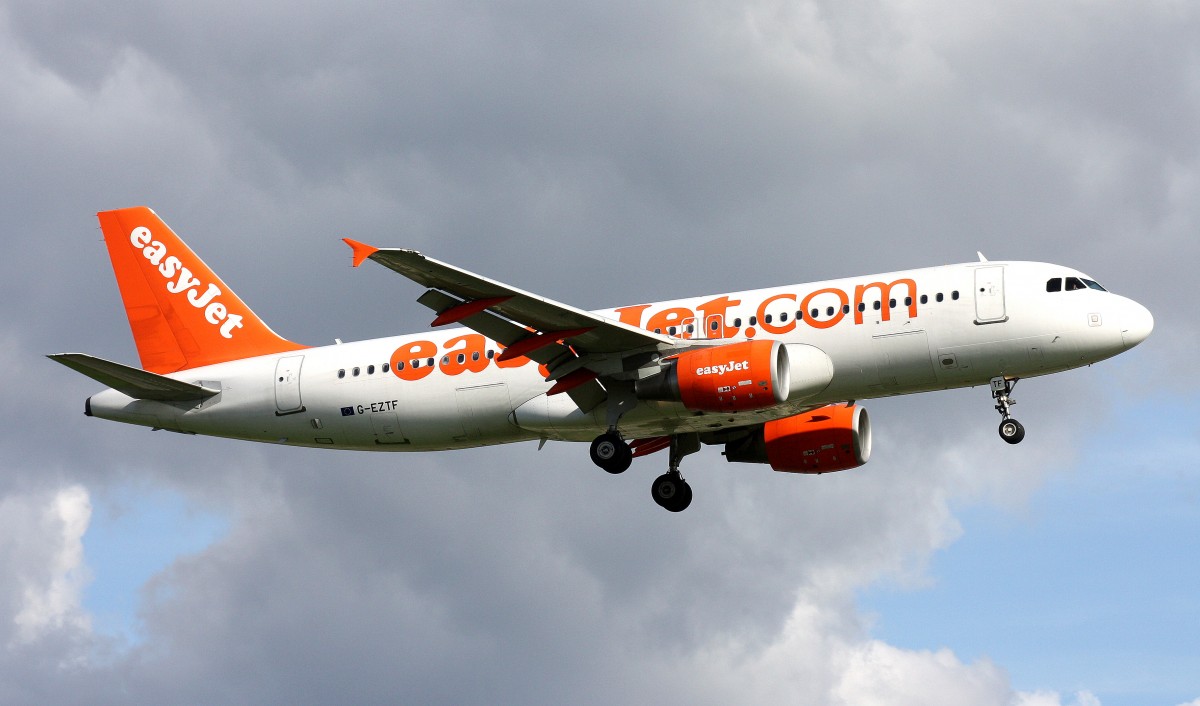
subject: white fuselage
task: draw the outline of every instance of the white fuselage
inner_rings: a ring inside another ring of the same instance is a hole
[[[627,439],[745,425],[789,416],[814,405],[984,384],[996,376],[1025,379],[1102,361],[1137,344],[1149,334],[1153,321],[1146,309],[1132,300],[1095,288],[1049,291],[1046,283],[1056,278],[1088,281],[1082,273],[1056,265],[1022,262],[979,262],[641,305],[595,312],[601,316],[680,338],[769,339],[815,346],[834,362],[833,380],[817,397],[752,412],[700,413],[673,402],[643,401],[621,417],[620,428]],[[468,329],[452,329],[313,348],[189,369],[169,376],[222,391],[198,404],[136,400],[110,389],[89,398],[88,413],[98,417],[183,432],[324,448],[397,451],[460,448],[534,439],[589,440],[607,429],[604,407],[583,414],[566,393],[547,397],[550,385],[536,363],[523,358],[501,363],[494,358],[500,347]]]

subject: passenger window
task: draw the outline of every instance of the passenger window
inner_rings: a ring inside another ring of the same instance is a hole
[[[337,376],[340,380],[344,378],[346,373],[345,369],[339,369],[337,373]]]
[[[803,320],[804,314],[803,310],[798,310],[795,314],[795,318],[798,322],[799,321]]]
[[[478,351],[474,351],[473,353],[472,351],[472,361],[479,361],[480,359],[480,355]]]
[[[405,365],[405,361],[397,361],[396,365],[396,369],[398,372],[404,370]]]
[[[711,323],[710,326],[710,330],[716,332],[719,328],[719,321],[714,319]]]
[[[694,333],[694,324],[688,324],[685,328],[687,333]]]
[[[864,302],[860,302],[857,307],[859,312],[864,312],[866,308],[866,304]]]
[[[749,319],[749,325],[752,326],[756,326],[757,324],[757,317],[752,315]]]
[[[417,359],[415,359],[411,361],[410,362],[413,369],[419,369],[421,366],[421,360]]]
[[[459,353],[456,360],[458,364],[462,364],[466,362],[466,357],[464,353]]]
[[[355,366],[352,370],[352,375],[356,377],[360,375],[360,368]]]
[[[388,363],[384,363],[381,368],[381,372],[384,373],[388,373],[390,370],[390,364]]]
[[[819,310],[815,308],[810,311],[810,314],[811,318],[816,319],[819,317]]]
[[[675,336],[677,332],[677,328],[673,326],[669,327],[668,328],[668,334],[671,336]]]
[[[490,360],[494,358],[494,356],[495,352],[490,349],[486,351],[486,357]]]
[[[1062,291],[1062,278],[1053,278],[1048,280],[1046,286],[1046,292],[1058,292]]]
[[[786,312],[782,312],[780,316],[780,321],[785,323],[788,319],[788,313]]]
[[[367,370],[367,374],[369,375],[373,375],[375,371],[375,367],[373,364],[368,366]]]
[[[889,308],[893,309],[896,308],[896,301],[894,298],[889,300]]]
[[[431,357],[427,359],[427,366],[431,368],[434,364],[435,359]]]
[[[880,301],[877,301],[873,303],[873,309],[876,311],[880,311],[882,307]]]
[[[957,301],[959,298],[959,292],[956,290],[952,292],[951,296],[953,300]]]
[[[928,295],[921,295],[920,298],[920,304],[924,305],[928,303]]]
[[[936,300],[939,304],[940,303],[944,301],[944,295],[940,292],[936,294]]]
[[[445,365],[449,364],[450,360],[450,359],[449,355],[444,355],[442,359],[441,360],[441,365]]]
[[[742,324],[742,321],[740,317],[734,319],[734,322],[733,327],[736,328],[740,328]]]
[[[906,307],[911,306],[913,301],[911,297],[906,297],[905,300],[905,305]]]

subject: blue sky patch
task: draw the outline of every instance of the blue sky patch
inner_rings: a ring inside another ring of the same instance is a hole
[[[94,630],[99,633],[123,638],[131,644],[140,640],[137,612],[140,603],[142,586],[153,576],[167,567],[180,556],[199,552],[221,537],[229,528],[228,518],[197,508],[179,493],[159,488],[134,488],[123,486],[112,492],[92,497],[92,518],[83,540],[86,561],[93,578],[83,595],[83,607],[91,614]]]

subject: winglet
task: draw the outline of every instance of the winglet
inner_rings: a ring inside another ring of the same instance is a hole
[[[367,259],[380,249],[348,238],[343,238],[343,241],[353,249],[353,266],[358,267],[363,261]]]

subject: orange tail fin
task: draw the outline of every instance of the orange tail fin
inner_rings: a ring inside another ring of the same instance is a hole
[[[250,357],[307,348],[276,335],[149,207],[136,207],[97,213],[143,368],[159,374]]]

